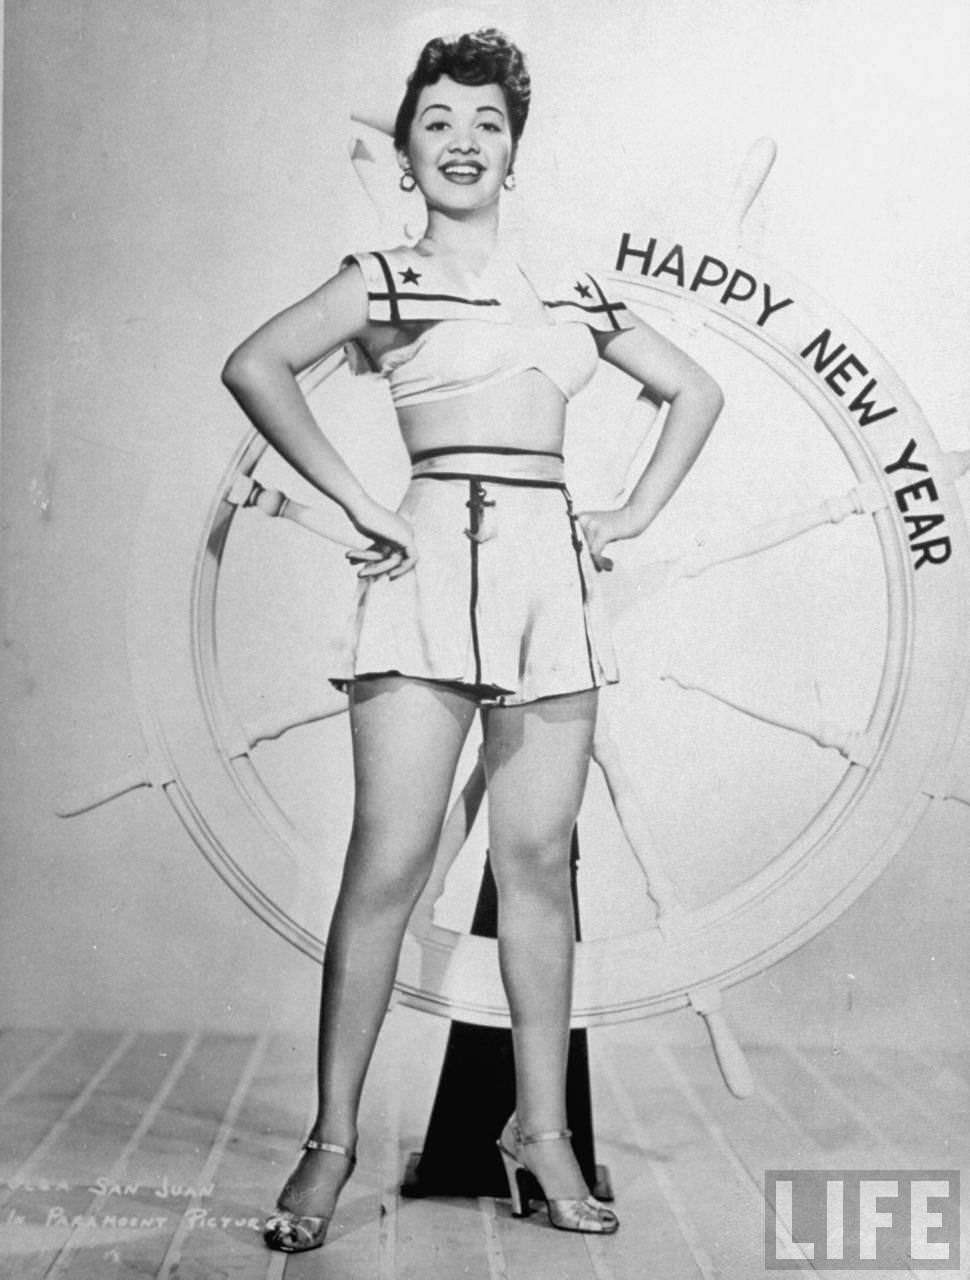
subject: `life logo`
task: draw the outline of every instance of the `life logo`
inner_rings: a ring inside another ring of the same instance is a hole
[[[770,1270],[828,1267],[843,1270],[941,1270],[956,1271],[960,1265],[960,1176],[958,1170],[766,1170],[765,1267]]]

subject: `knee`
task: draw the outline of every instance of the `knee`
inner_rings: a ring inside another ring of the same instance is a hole
[[[434,844],[408,843],[392,835],[382,839],[356,832],[350,841],[342,886],[371,911],[378,912],[389,909],[411,909],[427,881],[433,861]]]
[[[387,866],[356,868],[345,880],[344,889],[355,898],[359,906],[369,914],[377,915],[402,911],[409,913],[416,903],[427,880],[429,868],[423,864],[411,862],[391,869]]]
[[[568,889],[571,840],[571,827],[562,830],[538,831],[525,834],[510,842],[494,842],[490,848],[490,860],[499,895],[518,895],[524,892],[546,896],[557,896]]]

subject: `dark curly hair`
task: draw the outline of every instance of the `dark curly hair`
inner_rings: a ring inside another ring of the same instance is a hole
[[[494,28],[484,28],[449,41],[439,37],[431,40],[423,48],[414,71],[408,79],[406,92],[397,113],[394,131],[394,145],[400,151],[405,152],[420,93],[425,87],[435,84],[444,75],[463,85],[499,84],[507,105],[514,154],[528,115],[531,96],[531,83],[522,52],[501,32]]]

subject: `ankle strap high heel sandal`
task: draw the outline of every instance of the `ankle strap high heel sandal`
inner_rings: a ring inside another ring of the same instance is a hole
[[[323,1246],[333,1213],[326,1215],[300,1215],[289,1209],[278,1208],[264,1220],[263,1239],[270,1249],[290,1253],[308,1251]],[[301,1150],[325,1151],[346,1157],[347,1168],[336,1189],[334,1203],[352,1173],[356,1163],[355,1149],[341,1145],[308,1138],[302,1145]],[[302,1199],[317,1189],[318,1183],[296,1194],[293,1199]],[[285,1187],[281,1199],[286,1193]]]
[[[532,1208],[525,1176],[531,1176],[531,1181],[539,1185],[545,1201],[550,1222],[556,1229],[595,1234],[612,1234],[619,1229],[619,1221],[615,1213],[590,1194],[582,1198],[549,1198],[525,1158],[525,1148],[536,1143],[559,1140],[569,1140],[572,1135],[569,1129],[545,1131],[532,1134],[523,1133],[514,1117],[507,1124],[497,1142],[508,1182],[514,1217],[526,1217],[532,1212]]]

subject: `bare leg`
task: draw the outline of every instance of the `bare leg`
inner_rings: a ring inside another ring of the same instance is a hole
[[[406,923],[430,872],[461,748],[477,708],[471,699],[440,686],[396,677],[385,677],[355,684],[350,704],[355,780],[354,820],[339,892],[330,927],[323,973],[318,1054],[319,1109],[310,1137],[353,1148],[357,1134],[357,1114],[364,1078],[390,997]],[[279,1205],[304,1214],[329,1214],[347,1172],[347,1161],[331,1152],[306,1151],[281,1195]]]
[[[511,1011],[516,1077],[517,1115],[523,1131],[532,1134],[566,1127],[565,1086],[573,970],[574,926],[569,867],[571,835],[585,788],[597,703],[595,690],[512,708],[489,709],[486,715],[485,756],[488,789],[490,854],[499,899],[499,961]],[[568,1142],[538,1143],[528,1148],[530,1165],[550,1198],[584,1197],[588,1190]]]

